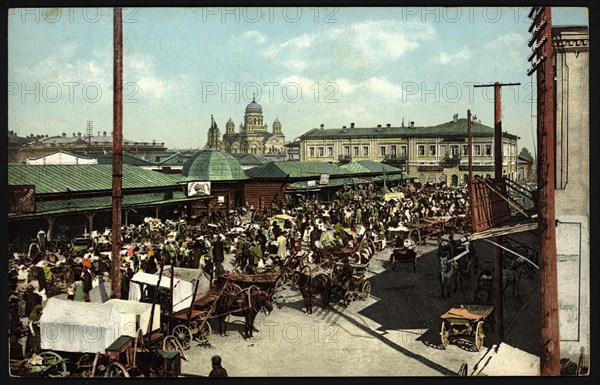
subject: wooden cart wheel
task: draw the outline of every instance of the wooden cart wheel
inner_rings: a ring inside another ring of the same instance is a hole
[[[181,344],[176,336],[172,335],[167,335],[163,340],[163,345],[162,350],[164,351],[175,352],[179,352],[181,353],[181,357],[185,360],[187,360],[187,357],[185,355],[184,350]]]
[[[449,342],[449,332],[446,328],[445,321],[442,321],[442,323],[440,335],[442,344],[444,347],[445,350],[448,346]]]
[[[104,375],[104,377],[116,378],[117,377],[130,377],[130,375],[128,371],[124,365],[119,362],[112,362],[108,367]]]
[[[343,302],[346,307],[350,306],[353,300],[353,293],[349,292],[347,293],[346,293],[344,297]]]
[[[371,289],[371,285],[369,281],[370,280],[364,280],[362,284],[361,293],[362,291],[361,300],[365,301],[366,300],[367,300],[370,294]]]
[[[202,327],[198,332],[197,337],[197,339],[201,342],[207,342],[209,338],[209,337],[212,333],[212,329],[209,322],[207,320]]]
[[[50,368],[46,373],[48,376],[53,378],[60,377],[67,377],[68,374],[65,360],[58,354],[54,352],[50,351],[40,352],[39,356],[42,357],[42,365],[50,367]]]
[[[192,333],[188,327],[184,325],[176,325],[172,331],[172,335],[176,337],[180,344],[183,349],[185,350],[189,349],[192,341],[193,336]]]
[[[229,283],[224,290],[224,293],[226,293],[230,295],[235,296],[238,294],[242,291],[241,287],[238,285],[233,283]]]
[[[477,324],[476,328],[475,337],[475,344],[478,351],[480,351],[483,344],[484,336],[485,338],[483,327],[483,321],[479,321]]]

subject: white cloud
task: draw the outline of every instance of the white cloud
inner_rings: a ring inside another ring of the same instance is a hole
[[[396,61],[404,57],[407,53],[420,47],[423,42],[430,41],[435,35],[435,30],[429,23],[402,23],[391,19],[381,21],[369,21],[342,26],[338,25],[324,29],[314,33],[305,33],[285,41],[273,43],[265,48],[263,55],[292,70],[321,70],[324,64],[320,57],[315,55],[324,53],[328,54],[326,65],[330,68],[364,68],[378,66],[383,61]],[[306,66],[299,66],[297,62],[305,62]],[[313,60],[307,61],[308,56]]]
[[[460,63],[469,60],[472,56],[471,51],[465,45],[460,51],[453,53],[449,53],[444,51],[440,53],[438,59],[440,63],[445,64],[449,63],[454,64]]]
[[[247,43],[251,41],[252,41],[260,45],[264,44],[266,41],[266,36],[258,31],[254,30],[244,32],[241,36],[240,39],[242,43]]]
[[[482,57],[496,58],[499,53],[503,56],[501,61],[494,60],[489,64],[497,69],[520,68],[527,54],[528,50],[525,39],[523,36],[515,32],[499,36],[485,45]]]
[[[372,92],[382,98],[402,98],[402,87],[394,84],[384,78],[371,77],[363,84]]]

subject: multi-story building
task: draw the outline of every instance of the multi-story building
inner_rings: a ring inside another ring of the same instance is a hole
[[[556,243],[559,299],[560,339],[561,358],[569,358],[577,363],[583,348],[584,357],[589,358],[590,350],[590,202],[590,169],[589,156],[590,152],[589,133],[589,34],[588,27],[583,26],[570,26],[552,28],[552,44],[554,52],[555,106],[555,199]]]
[[[387,163],[404,169],[407,174],[416,177],[419,182],[444,182],[455,185],[465,182],[468,172],[468,156],[467,119],[459,119],[456,113],[451,121],[434,126],[416,127],[412,121],[409,126],[393,127],[389,124],[368,128],[357,128],[353,123],[348,127],[325,129],[323,125],[308,132],[300,137],[300,160],[305,161],[313,161],[317,160],[334,163],[342,163],[361,160],[371,160]],[[494,177],[494,129],[479,123],[474,117],[472,122],[473,144],[473,167],[474,175]],[[503,176],[516,180],[518,161],[517,142],[519,138],[515,135],[504,132],[502,136],[503,146]]]

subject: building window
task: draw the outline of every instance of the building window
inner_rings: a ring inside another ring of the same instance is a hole
[[[445,174],[441,174],[439,178],[440,182],[442,182],[442,183],[447,181],[447,176]]]
[[[462,155],[467,156],[468,156],[468,145],[463,145],[462,148],[463,148],[462,151]]]
[[[318,147],[318,157],[324,157],[324,148],[322,147]]]
[[[485,156],[490,156],[492,155],[491,150],[491,146],[490,144],[486,144],[485,147]]]
[[[359,147],[357,146],[353,146],[353,156],[358,157],[359,155]]]
[[[386,155],[386,148],[385,146],[381,146],[379,147],[380,157],[385,157]]]
[[[333,157],[333,148],[332,146],[328,146],[327,149],[327,157]]]
[[[350,156],[350,146],[344,146],[343,149],[343,155],[346,156]]]
[[[420,175],[419,173],[419,182],[422,184],[426,183],[425,182],[425,176],[422,172]]]
[[[400,155],[404,155],[403,156],[407,155],[407,146],[405,145],[401,145],[400,148]]]
[[[430,175],[428,179],[428,181],[430,184],[434,184],[436,183],[436,179],[435,175]]]
[[[474,145],[474,155],[477,156],[481,156],[481,145]]]
[[[368,157],[369,155],[369,147],[367,146],[363,146],[363,155],[364,157]]]
[[[425,152],[425,146],[423,145],[419,145],[418,148],[418,156],[424,156]]]
[[[435,156],[436,154],[436,146],[434,145],[429,145],[429,156]]]
[[[390,156],[393,158],[395,158],[397,153],[396,150],[396,145],[391,145],[390,148]]]
[[[439,155],[442,157],[444,157],[446,154],[446,145],[440,145],[439,151]]]
[[[309,147],[308,150],[309,155],[308,156],[312,158],[315,157],[315,148],[313,147]]]
[[[454,156],[458,156],[459,154],[459,146],[457,145],[450,145],[450,154]]]

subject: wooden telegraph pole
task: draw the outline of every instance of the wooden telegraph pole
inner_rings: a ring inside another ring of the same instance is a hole
[[[121,228],[122,188],[122,115],[123,111],[122,98],[123,81],[122,30],[122,9],[119,7],[114,7],[114,44],[113,81],[113,158],[112,185],[112,251],[111,282],[112,298],[120,298],[121,290],[120,280],[121,274],[120,270],[121,266],[120,252],[121,248]]]
[[[528,77],[537,71],[537,131],[538,153],[538,189],[539,199],[538,203],[540,240],[540,275],[539,286],[540,290],[541,342],[540,372],[541,376],[560,376],[560,345],[557,270],[555,215],[555,172],[554,101],[553,56],[551,40],[551,30],[552,24],[550,7],[532,7],[528,17],[533,20],[528,31],[533,34],[528,44],[533,49],[529,57],[529,61],[536,59],[528,73]]]
[[[521,83],[503,83],[495,82],[494,84],[482,85],[474,85],[474,87],[494,87],[494,119],[495,123],[494,128],[494,165],[495,179],[501,179],[503,176],[503,151],[502,128],[502,119],[501,86],[517,86]],[[503,278],[503,249],[496,247],[494,278],[494,299],[495,331],[499,341],[503,341],[504,337],[503,292],[502,282]],[[496,243],[502,244],[502,237],[496,237]]]

